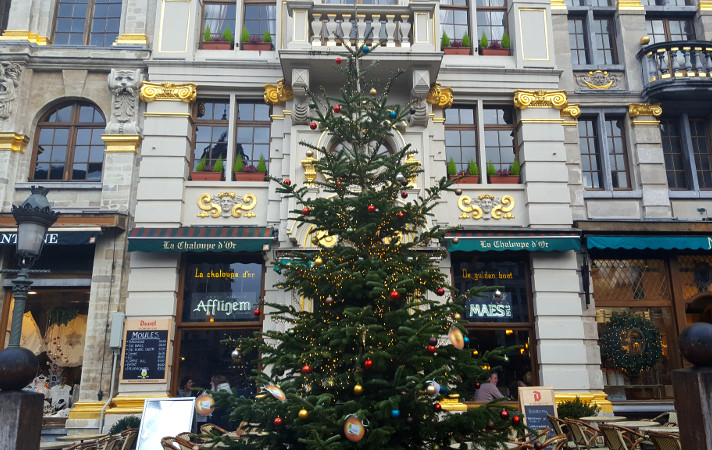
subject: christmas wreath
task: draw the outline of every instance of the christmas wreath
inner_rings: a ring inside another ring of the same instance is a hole
[[[662,356],[662,346],[660,333],[653,322],[638,314],[626,313],[614,313],[604,329],[600,337],[601,356],[605,365],[616,368],[627,374],[638,374],[653,368]]]

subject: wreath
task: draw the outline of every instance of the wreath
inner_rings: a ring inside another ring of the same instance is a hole
[[[638,314],[628,313],[614,313],[604,329],[600,337],[601,356],[603,361],[607,366],[616,368],[627,374],[639,374],[653,368],[662,356],[662,346],[660,333],[653,322]]]

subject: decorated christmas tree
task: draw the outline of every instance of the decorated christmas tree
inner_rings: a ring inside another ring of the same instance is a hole
[[[388,149],[389,135],[414,112],[413,104],[389,105],[388,93],[398,74],[380,87],[359,64],[373,49],[367,46],[347,47],[334,63],[347,80],[339,95],[309,92],[312,129],[322,128],[340,145],[322,148],[303,142],[319,176],[311,186],[298,186],[287,179],[274,179],[281,194],[295,198],[299,207],[290,213],[300,226],[313,227],[312,240],[315,250],[288,252],[273,264],[282,277],[280,289],[291,291],[313,303],[312,311],[302,311],[289,304],[265,304],[265,314],[284,323],[286,331],[264,331],[253,338],[225,343],[235,347],[235,357],[257,351],[260,356],[254,369],[256,386],[260,391],[254,400],[216,393],[217,407],[231,409],[231,423],[247,432],[238,440],[222,439],[233,448],[286,449],[397,449],[448,448],[476,441],[478,448],[495,448],[515,428],[522,430],[521,418],[496,402],[460,413],[442,408],[446,398],[485,377],[486,370],[504,357],[504,350],[476,352],[476,343],[469,343],[462,318],[464,298],[478,294],[474,290],[457,296],[437,264],[444,253],[441,241],[446,231],[428,221],[441,194],[452,185],[444,178],[418,195],[408,191],[409,184],[422,170],[409,160],[412,148]],[[320,194],[315,196],[313,187],[318,186]]]

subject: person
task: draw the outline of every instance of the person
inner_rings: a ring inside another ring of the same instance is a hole
[[[505,397],[499,390],[496,386],[498,381],[498,371],[493,371],[489,373],[488,383],[483,383],[480,387],[476,392],[476,402],[489,402],[501,398]]]
[[[532,375],[531,371],[528,370],[523,376],[517,383],[518,388],[519,387],[524,387],[531,386],[532,384]]]
[[[194,397],[195,395],[191,390],[194,384],[192,379],[190,376],[186,376],[181,379],[179,387],[176,394],[180,397]]]
[[[230,411],[226,411],[216,406],[209,418],[210,422],[224,429],[230,429],[229,419]],[[217,392],[223,392],[232,393],[228,378],[223,375],[215,375],[210,379],[211,390]]]
[[[228,378],[222,375],[216,375],[211,378],[210,385],[211,383],[211,390],[216,391],[220,391],[231,392],[231,389]]]

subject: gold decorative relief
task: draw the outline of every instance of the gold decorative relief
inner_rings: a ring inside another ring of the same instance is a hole
[[[7,132],[5,133],[0,133],[0,151],[11,151],[13,152],[24,153],[25,146],[29,143],[29,137],[25,135],[12,132]]]
[[[144,34],[124,34],[117,37],[115,41],[112,45],[114,46],[127,45],[135,45],[148,46],[148,37]]]
[[[563,125],[577,125],[577,120],[581,113],[580,105],[576,104],[569,104],[567,107],[560,111],[560,116],[563,120]]]
[[[471,218],[475,220],[481,219],[485,220],[496,219],[494,220],[507,219],[513,219],[516,217],[510,212],[514,209],[515,203],[513,197],[506,195],[500,197],[496,197],[491,194],[483,194],[478,196],[476,200],[472,200],[469,196],[465,195],[460,196],[458,203],[458,208],[463,212],[458,218],[465,219]]]
[[[49,44],[48,38],[25,30],[6,30],[0,37],[0,41],[15,41],[19,40],[24,41],[35,44],[39,46],[45,46]]]
[[[535,91],[525,90],[515,90],[514,95],[514,104],[517,109],[523,110],[530,107],[533,108],[554,108],[560,110],[564,109],[567,106],[568,102],[565,90],[557,90],[553,91],[539,90]]]
[[[630,103],[629,106],[629,114],[630,118],[635,118],[639,116],[652,116],[659,117],[662,113],[662,109],[660,104],[638,103]]]
[[[249,218],[255,217],[255,213],[251,211],[257,205],[257,197],[253,194],[238,195],[232,192],[223,192],[213,195],[204,193],[199,196],[198,203],[198,207],[202,210],[197,217],[210,217],[214,218],[223,217],[233,217],[237,218],[242,217],[244,211],[244,217]]]
[[[596,70],[594,71],[590,71],[586,73],[576,73],[574,74],[576,82],[580,87],[598,90],[607,90],[613,88],[620,88],[622,85],[622,73],[610,73],[607,71]]]
[[[617,10],[622,11],[628,10],[631,11],[645,11],[644,5],[643,5],[640,0],[619,0],[617,6]]]
[[[303,245],[303,247],[314,247],[317,243],[324,247],[333,247],[337,242],[337,236],[330,236],[327,232],[322,230],[318,231],[314,231],[314,226],[312,225],[306,235]]]
[[[285,103],[285,102],[294,98],[294,94],[290,86],[285,86],[284,79],[279,79],[276,86],[271,84],[265,84],[264,99],[265,103],[272,106]]]
[[[313,157],[313,150],[308,150],[306,154],[306,159],[301,160],[301,164],[305,171],[305,178],[308,184],[313,183],[317,175],[316,171],[314,167],[314,163],[317,159]]]
[[[420,166],[419,162],[415,159],[414,154],[415,153],[410,153],[407,158],[405,162],[405,164],[413,165],[414,166],[414,170],[418,170],[419,166]],[[415,181],[416,177],[414,176],[408,179],[409,183],[408,183],[407,187],[411,188],[415,188],[416,186]]]
[[[431,104],[440,107],[444,109],[450,108],[453,104],[454,99],[453,95],[453,91],[451,88],[447,88],[441,87],[440,83],[435,83],[430,89],[427,95],[426,101]]]
[[[154,101],[182,101],[186,103],[191,103],[195,101],[197,96],[196,84],[192,83],[175,84],[170,82],[160,83],[154,83],[145,81],[141,83],[140,95],[140,99],[146,103]]]

